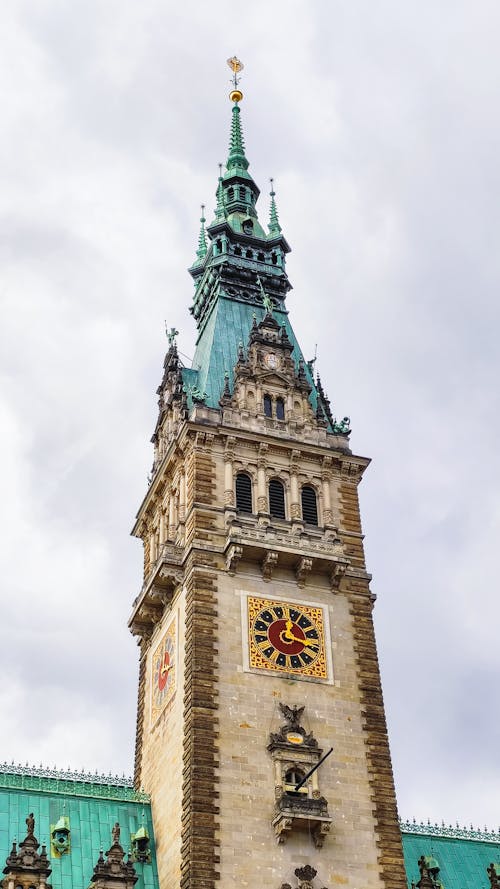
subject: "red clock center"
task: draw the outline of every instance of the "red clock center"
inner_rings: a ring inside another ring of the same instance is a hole
[[[166,651],[163,657],[159,668],[158,679],[158,687],[160,691],[163,691],[167,684],[171,668],[170,659],[170,655]]]
[[[301,640],[306,638],[304,633],[300,626],[294,623],[287,628],[287,621],[283,620],[277,620],[269,626],[268,633],[269,642],[281,653],[290,655],[299,654],[303,651],[306,646]]]

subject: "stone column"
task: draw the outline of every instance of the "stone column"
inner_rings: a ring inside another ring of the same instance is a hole
[[[224,459],[225,462],[224,467],[224,505],[234,510],[235,504],[234,482],[233,463],[235,457],[234,448],[236,441],[235,437],[228,437],[226,440],[226,445]]]
[[[290,516],[292,520],[301,520],[301,505],[299,495],[298,473],[299,469],[300,451],[294,449],[291,454],[290,469]]]
[[[325,526],[329,525],[333,525],[333,517],[331,505],[331,489],[330,485],[332,476],[332,472],[331,467],[332,461],[331,457],[325,457],[323,461],[322,470],[322,482],[323,504],[323,523]]]
[[[175,495],[172,485],[169,490],[169,506],[168,529],[168,536],[169,540],[174,540],[176,531],[175,510]]]
[[[257,509],[259,513],[269,513],[268,498],[266,480],[267,452],[269,447],[265,444],[261,444],[259,447],[259,452],[257,462]]]
[[[184,524],[186,515],[186,478],[185,473],[183,468],[180,475],[179,482],[179,523]]]

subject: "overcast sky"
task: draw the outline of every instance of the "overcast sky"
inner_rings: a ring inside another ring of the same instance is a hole
[[[186,271],[195,256],[200,202],[213,210],[218,162],[226,158],[230,120],[228,57],[235,52],[244,62],[242,117],[251,171],[261,188],[260,217],[267,220],[268,177],[274,175],[281,223],[293,250],[287,266],[294,289],[288,299],[291,321],[308,358],[318,349],[318,370],[338,416],[351,416],[353,451],[373,458],[360,492],[368,565],[378,599],[375,616],[399,805],[402,816],[495,826],[500,822],[498,553],[500,542],[499,294],[500,8],[497,1],[423,0],[261,0],[230,5],[162,0],[3,0],[0,12],[0,219],[1,637],[1,759],[131,773],[138,651],[125,623],[141,582],[141,544],[128,536],[152,462],[150,438],[156,418],[156,395],[165,349],[164,320],[180,329],[179,349],[193,355],[192,282]]]

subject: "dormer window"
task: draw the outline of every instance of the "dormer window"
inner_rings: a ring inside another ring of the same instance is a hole
[[[253,232],[253,221],[250,219],[245,219],[242,224],[242,229],[245,234],[251,235]]]

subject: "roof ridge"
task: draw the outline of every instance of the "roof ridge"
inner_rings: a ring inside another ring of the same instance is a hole
[[[426,823],[418,822],[414,819],[411,821],[399,818],[399,825],[402,832],[430,836],[470,840],[477,840],[485,842],[500,844],[500,827],[496,830],[490,830],[485,826],[484,830],[479,828],[460,826],[457,821],[455,828],[452,824],[446,825],[443,820],[440,825],[436,822],[432,825],[429,818]]]
[[[0,764],[0,774],[5,774],[34,777],[48,778],[98,784],[102,784],[133,789],[133,779],[130,777],[109,774],[108,775],[89,772],[83,770],[59,769],[55,767],[52,769],[44,767],[41,763],[39,767],[26,763],[23,767],[20,763],[16,764],[13,760],[10,764],[5,761]]]

